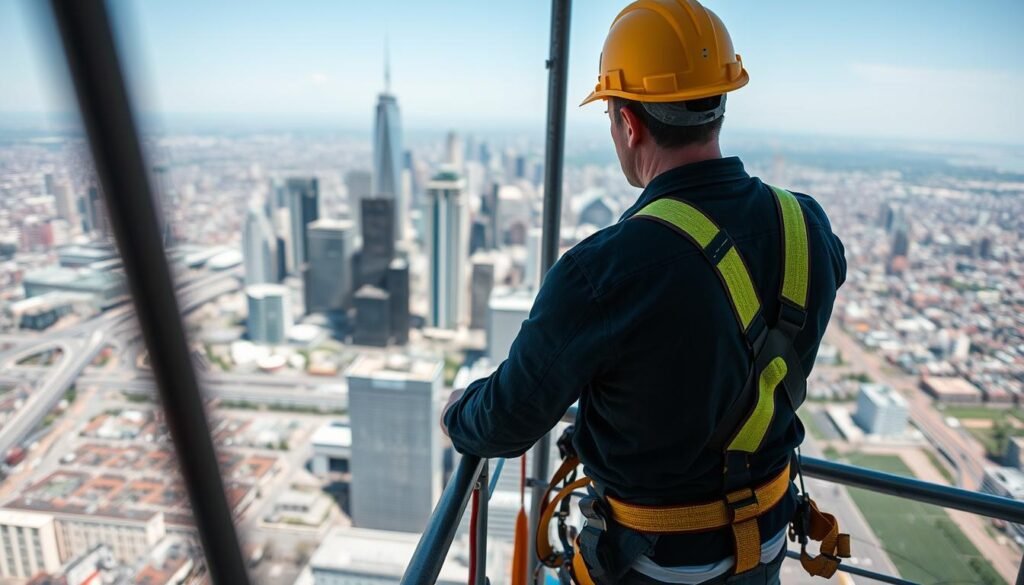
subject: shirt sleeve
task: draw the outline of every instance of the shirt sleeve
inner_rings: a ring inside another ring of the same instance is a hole
[[[589,281],[572,256],[565,256],[549,272],[530,312],[511,347],[509,356],[490,377],[476,381],[469,386],[461,399],[450,407],[444,417],[453,445],[461,453],[487,457],[513,457],[521,455],[556,424],[606,362],[604,324]]]

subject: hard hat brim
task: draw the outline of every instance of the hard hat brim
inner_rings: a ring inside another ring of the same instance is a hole
[[[702,87],[698,89],[667,94],[655,95],[619,90],[613,90],[595,89],[580,103],[580,107],[597,100],[605,100],[611,97],[618,97],[634,101],[645,102],[654,102],[658,103],[684,101],[706,98],[724,94],[738,89],[748,84],[749,76],[745,68],[735,80],[709,87]]]

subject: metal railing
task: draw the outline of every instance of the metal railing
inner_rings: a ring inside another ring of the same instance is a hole
[[[804,456],[801,460],[801,468],[806,476],[822,480],[925,503],[1024,525],[1024,502],[989,494],[936,484],[865,468]],[[482,490],[479,502],[486,502],[486,481],[480,481],[481,474],[486,476],[487,465],[479,457],[463,456],[450,483],[446,487],[414,554],[402,581],[402,585],[425,585],[434,583],[443,565],[465,508],[474,490]],[[839,571],[897,585],[915,585],[912,581],[860,568],[847,563],[840,565]],[[486,556],[481,550],[477,541],[476,570],[470,585],[484,585]],[[477,517],[477,530],[486,532],[486,514]],[[1024,585],[1024,574],[1018,572],[1017,585]],[[533,478],[535,483],[544,483],[542,478]],[[800,558],[791,552],[789,557]],[[530,524],[531,532],[537,524]]]

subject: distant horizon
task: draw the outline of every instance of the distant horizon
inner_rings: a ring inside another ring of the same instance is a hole
[[[358,122],[320,113],[303,114],[230,112],[144,112],[137,115],[137,121],[145,133],[174,135],[193,132],[206,133],[230,132],[235,133],[331,133],[363,135],[369,140],[372,129],[372,119]],[[783,140],[789,138],[805,139],[814,142],[852,141],[852,145],[885,147],[892,146],[1007,147],[1024,151],[1024,136],[1018,141],[989,141],[965,139],[925,138],[891,135],[797,131],[777,131],[731,125],[727,114],[723,134],[723,142],[733,135],[745,139]],[[443,135],[451,131],[481,139],[490,134],[501,138],[526,137],[543,140],[545,119],[504,123],[484,123],[472,120],[459,124],[445,124],[432,122],[410,123],[403,119],[403,131],[412,133],[418,140],[427,135]],[[28,131],[40,134],[79,134],[83,132],[76,112],[34,112],[0,111],[0,131]],[[576,136],[589,140],[608,136],[607,123],[577,123],[566,123],[567,141]]]
[[[411,129],[536,127],[543,132],[546,103],[550,6],[543,0],[497,5],[461,0],[415,3],[399,0],[353,5],[320,0],[254,6],[186,0],[170,3],[109,0],[128,79],[139,112],[165,112],[165,119],[185,116],[234,120],[262,118],[277,126],[281,120],[358,130],[369,127],[377,94],[384,88],[385,43],[390,46],[391,90],[398,98],[404,127]],[[1024,21],[1024,4],[1016,0],[994,0],[981,6],[952,0],[907,0],[894,5],[884,0],[837,4],[792,0],[776,3],[706,0],[727,25],[750,76],[750,84],[730,96],[726,125],[736,131],[787,136],[818,135],[873,140],[906,140],[991,145],[1024,145],[1024,64],[1004,56],[1024,54],[1018,23]],[[45,11],[31,0],[0,0],[0,81],[0,112],[66,112],[75,107]],[[607,124],[600,104],[576,107],[593,85],[605,33],[626,0],[601,0],[573,13],[570,40],[567,121],[571,131],[588,133]]]

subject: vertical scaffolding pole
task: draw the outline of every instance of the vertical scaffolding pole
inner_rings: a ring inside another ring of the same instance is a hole
[[[488,545],[487,541],[489,500],[490,494],[488,485],[489,467],[489,462],[485,459],[477,482],[476,489],[477,494],[475,546],[475,574],[470,576],[471,584],[476,585],[488,585],[487,572],[487,559]]]
[[[550,47],[549,57],[546,63],[549,73],[546,136],[543,223],[542,228],[542,275],[546,275],[557,259],[559,250],[566,107],[567,96],[568,56],[571,9],[571,0],[552,0]],[[531,500],[528,560],[528,575],[535,576],[538,562],[534,553],[536,536],[534,530],[539,518],[544,489],[550,466],[549,458],[551,438],[549,433],[539,440],[533,449],[533,463],[532,476],[534,482]]]
[[[222,482],[196,375],[193,369],[167,260],[164,253],[155,205],[104,0],[51,0],[52,13],[58,28],[96,170],[102,188],[156,382],[163,403],[167,426],[173,439],[212,582],[217,585],[245,585],[249,582]]]

